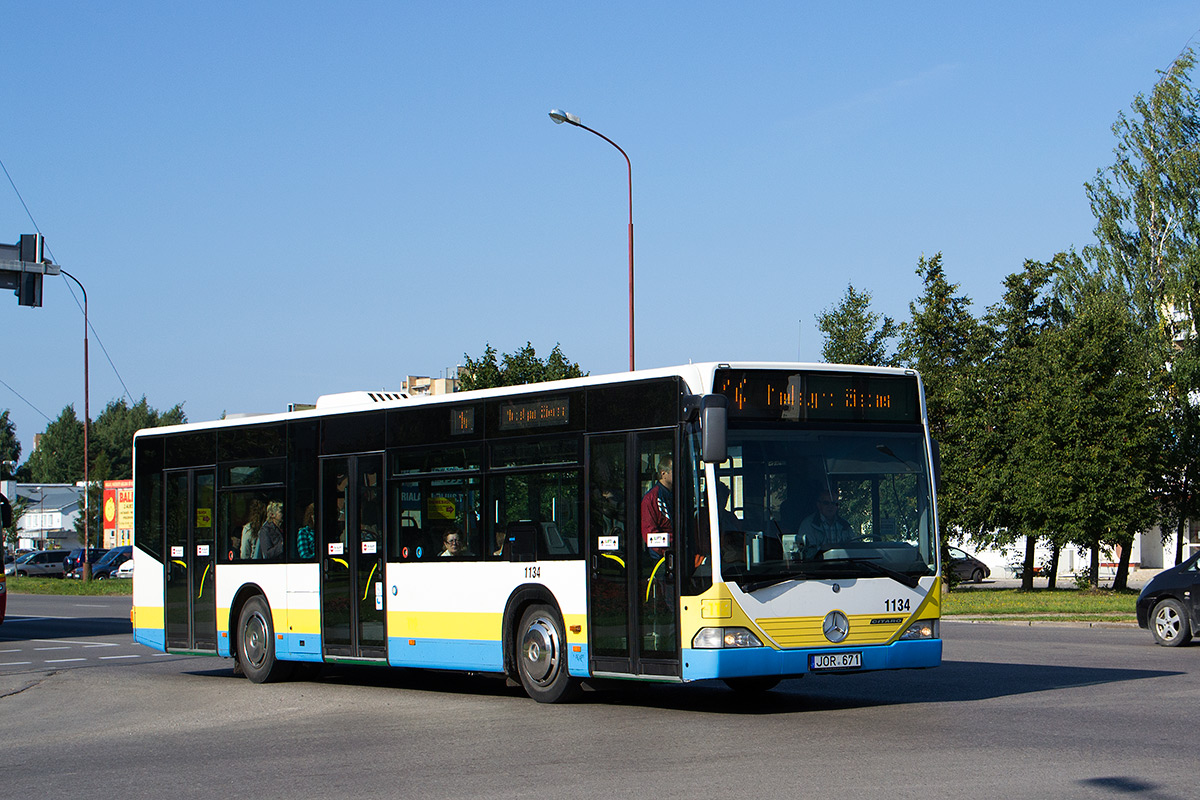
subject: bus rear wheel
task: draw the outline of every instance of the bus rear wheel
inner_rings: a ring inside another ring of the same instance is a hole
[[[275,637],[269,605],[262,596],[254,596],[246,602],[239,617],[237,659],[243,673],[254,683],[272,682],[286,679],[291,671],[291,663],[276,660],[275,649]]]
[[[566,702],[576,697],[580,689],[579,682],[568,674],[567,663],[566,641],[563,624],[558,613],[548,605],[539,604],[531,606],[523,613],[515,640],[515,659],[520,680],[527,694],[536,701],[544,703]]]

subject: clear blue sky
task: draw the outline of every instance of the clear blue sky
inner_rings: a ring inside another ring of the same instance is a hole
[[[1081,185],[1112,159],[1112,122],[1200,30],[1200,9],[1192,2],[870,3],[43,3],[0,1],[6,31],[0,82],[0,156],[57,260],[88,286],[91,320],[130,393],[162,410],[180,401],[193,422],[235,412],[275,411],[331,391],[397,387],[406,374],[441,374],[490,343],[504,353],[531,341],[542,356],[556,345],[593,375],[627,368],[626,173],[620,153],[584,130],[551,124],[547,110],[563,107],[622,145],[633,162],[638,367],[701,360],[817,360],[821,347],[814,316],[838,302],[849,283],[874,294],[873,308],[902,321],[919,289],[914,269],[919,256],[943,252],[949,275],[982,311],[999,299],[1002,279],[1023,263],[1090,242],[1093,222]],[[0,296],[1,380],[0,405],[11,410],[26,457],[37,433],[69,403],[82,413],[82,319],[64,278],[47,281],[44,308],[28,309]],[[94,338],[90,390],[93,416],[125,391]],[[0,243],[34,229],[16,194],[0,174]]]

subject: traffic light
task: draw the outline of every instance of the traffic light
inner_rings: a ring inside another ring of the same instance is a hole
[[[18,277],[17,293],[19,305],[33,307],[42,307],[43,273],[23,272]],[[19,261],[36,264],[41,264],[43,260],[44,239],[41,234],[21,234],[18,246]]]

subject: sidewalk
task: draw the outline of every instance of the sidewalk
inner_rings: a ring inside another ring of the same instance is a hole
[[[957,591],[976,589],[1017,589],[1021,587],[1022,583],[1021,579],[1001,577],[986,578],[982,583],[961,582],[956,586]],[[1162,571],[1161,569],[1139,569],[1130,572],[1128,580],[1128,589],[1140,591],[1148,582]],[[1056,584],[1056,589],[1073,589],[1077,588],[1073,577],[1068,575],[1059,575]],[[1048,584],[1048,578],[1039,576],[1034,578],[1032,586],[1036,589],[1046,589]],[[1113,577],[1109,575],[1100,577],[1100,588],[1111,588]]]

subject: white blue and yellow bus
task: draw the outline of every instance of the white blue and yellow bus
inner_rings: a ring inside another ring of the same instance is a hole
[[[676,683],[719,678],[736,690],[759,691],[807,674],[938,666],[940,594],[934,467],[920,378],[908,370],[825,365],[711,363],[420,398],[382,392],[323,396],[311,410],[139,431],[135,438],[135,569],[133,621],[136,640],[162,651],[237,658],[240,670],[255,682],[283,679],[300,662],[340,662],[505,674],[540,702],[566,700],[584,683],[616,678]]]

